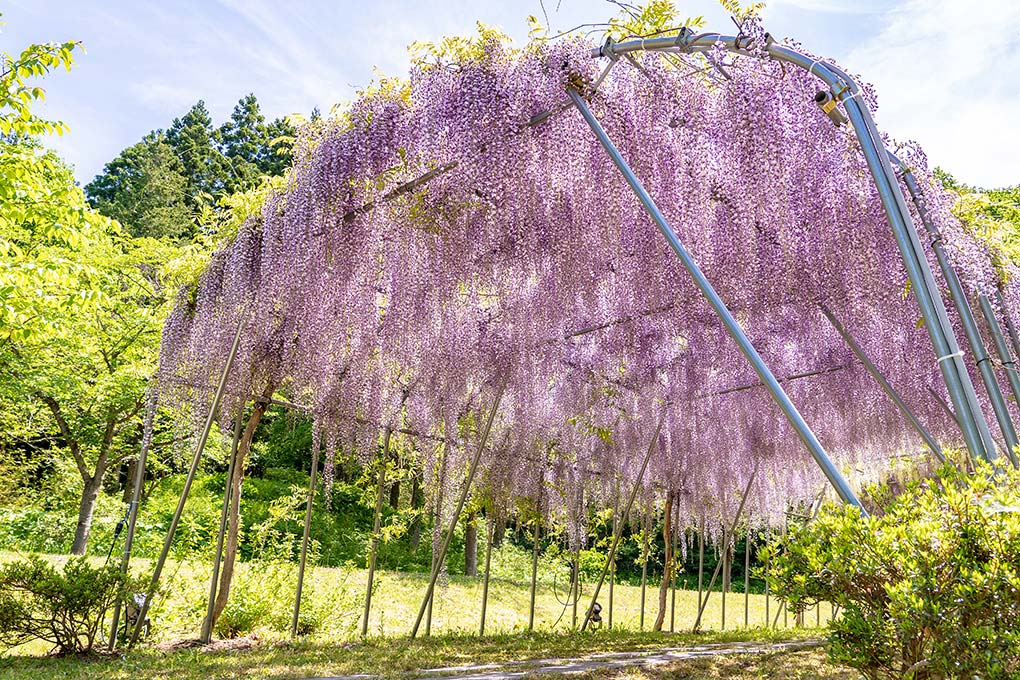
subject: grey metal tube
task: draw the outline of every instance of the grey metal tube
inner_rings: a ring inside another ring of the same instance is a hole
[[[1015,398],[1020,406],[1020,381],[1017,377],[1015,367],[1007,344],[989,299],[984,295],[979,295],[979,304],[988,323],[992,336],[995,345],[1001,361],[1006,369],[1008,379]],[[1006,437],[1007,451],[1007,456],[1016,468],[1018,464],[1017,455],[1017,442]],[[1005,402],[1002,406],[1005,410]]]
[[[1007,347],[1004,355],[1000,350],[1000,355],[1002,359],[1009,383],[1018,409],[1020,409],[1020,374],[1015,360]],[[1014,327],[1004,300],[1000,292],[997,297],[1009,333],[1015,349],[1020,343],[1016,336],[1016,331]],[[1001,328],[999,332],[1001,335]]]
[[[869,111],[857,98],[860,89],[851,77],[833,66],[773,42],[766,47],[770,58],[795,65],[818,77],[837,93],[848,87],[853,93],[843,101],[860,143],[897,241],[913,290],[939,361],[939,366],[954,404],[960,414],[960,427],[971,456],[990,459],[995,457],[994,441],[981,413],[965,366],[958,355],[959,349],[926,259],[921,256],[920,244],[904,199],[885,153],[878,151],[882,141]],[[615,57],[635,51],[678,50],[691,53],[705,52],[720,41],[729,51],[748,56],[748,52],[738,46],[736,38],[718,33],[707,33],[696,36],[675,36],[647,40],[643,39],[608,45],[592,50],[592,57]]]
[[[888,153],[890,159],[900,167],[904,182],[916,207],[922,223],[932,239],[931,244],[940,268],[948,285],[949,291],[963,326],[966,337],[991,403],[998,423],[1011,458],[1013,449],[1020,443],[988,355],[987,350],[979,332],[976,321],[958,276],[946,256],[940,229],[933,223],[927,210],[925,199],[912,172],[894,154]]]
[[[294,605],[291,626],[291,637],[297,637],[299,630],[299,620],[304,578],[306,565],[311,522],[313,511],[320,446],[316,446],[313,450],[310,471],[309,485],[303,530]]]
[[[826,306],[818,305],[824,315],[887,395],[925,442],[928,447],[940,462],[944,463],[946,459],[938,443],[932,434],[922,425],[917,417],[883,375],[842,324]]]
[[[576,90],[568,87],[568,94],[611,158],[656,224],[722,322],[801,439],[843,501],[856,506],[865,512],[860,502],[766,364],[698,266],[682,244],[676,234],[592,113],[584,99]]]
[[[1019,359],[1020,357],[1020,338],[1014,325],[1003,295],[1002,296],[1001,285],[997,293],[997,300],[1002,310],[1006,325],[1012,345],[1014,351]]]

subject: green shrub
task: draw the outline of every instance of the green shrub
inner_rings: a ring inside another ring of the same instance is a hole
[[[857,668],[869,678],[981,678],[985,680],[1020,677],[1020,506],[1020,472],[995,472],[985,468],[970,477],[947,467],[934,479],[915,483],[869,518],[862,519],[857,510],[846,506],[824,508],[815,521],[795,529],[768,550],[770,563],[767,575],[774,593],[799,612],[819,601],[830,601],[842,608],[842,616],[831,625],[829,653],[833,660]]]
[[[11,647],[33,640],[42,640],[53,644],[59,654],[90,652],[100,635],[107,609],[126,592],[124,579],[116,566],[91,567],[85,557],[71,558],[61,570],[36,555],[26,560],[11,562],[0,566],[0,644]]]

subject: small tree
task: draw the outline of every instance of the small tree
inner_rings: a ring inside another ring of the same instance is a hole
[[[773,591],[795,611],[799,611],[825,600],[839,606],[843,615],[831,624],[829,653],[833,660],[858,668],[869,678],[962,678],[1003,679],[1020,677],[1020,581],[1020,472],[980,469],[972,478],[947,466],[936,478],[915,483],[867,519],[850,506],[824,507],[817,519],[795,529],[768,549],[768,579]]]
[[[107,610],[125,591],[124,577],[114,565],[93,568],[85,558],[71,558],[61,571],[43,559],[33,556],[27,560],[8,563],[0,567],[0,644],[11,647],[34,640],[42,640],[53,644],[57,652],[63,654],[90,652],[99,638]]]

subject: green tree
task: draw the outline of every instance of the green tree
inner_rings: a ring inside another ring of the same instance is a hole
[[[175,119],[166,133],[166,141],[172,147],[182,163],[185,176],[188,182],[188,193],[192,200],[193,206],[197,207],[202,194],[214,195],[224,189],[229,175],[229,164],[217,146],[216,133],[213,128],[212,121],[203,101],[198,101],[183,117]]]
[[[239,99],[229,120],[217,130],[222,151],[232,171],[226,187],[231,193],[257,187],[262,176],[276,176],[282,174],[291,163],[290,144],[295,134],[295,128],[285,119],[278,119],[267,125],[254,93]]]
[[[161,132],[149,134],[140,142],[126,149],[115,159],[106,165],[103,172],[84,188],[92,206],[105,216],[115,219],[133,236],[165,237],[177,242],[188,240],[194,235],[195,227],[188,201],[188,181],[184,174],[184,166]]]
[[[152,239],[131,239],[114,221],[90,209],[69,168],[37,141],[41,133],[64,130],[63,124],[37,118],[30,106],[45,94],[29,82],[59,66],[70,67],[75,43],[32,45],[18,56],[0,55],[0,204],[0,417],[6,439],[48,438],[72,460],[84,483],[72,552],[85,552],[96,500],[108,471],[129,455],[128,435],[142,406],[145,381],[153,371],[164,306],[164,290],[158,275],[160,266],[175,256],[174,248]]]

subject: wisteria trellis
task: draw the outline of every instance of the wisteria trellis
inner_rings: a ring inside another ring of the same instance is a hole
[[[486,482],[497,496],[541,498],[546,513],[566,523],[573,544],[583,541],[583,514],[572,503],[609,504],[618,485],[632,483],[659,408],[669,412],[645,481],[648,499],[674,490],[681,524],[730,517],[753,467],[761,468],[744,511],[758,522],[777,522],[788,502],[816,495],[824,480],[791,430],[579,115],[564,106],[566,87],[582,88],[602,124],[778,378],[784,388],[842,469],[875,472],[894,451],[920,449],[921,442],[818,309],[832,309],[938,440],[956,444],[960,432],[927,391],[945,391],[880,199],[858,142],[816,107],[817,77],[766,58],[724,56],[723,42],[696,63],[688,54],[636,53],[601,80],[588,42],[571,40],[516,49],[486,38],[475,58],[414,69],[406,86],[379,91],[354,103],[347,120],[304,130],[287,183],[212,261],[197,291],[184,291],[164,330],[158,383],[162,401],[192,401],[197,419],[207,411],[209,385],[224,364],[238,323],[246,329],[221,412],[225,423],[249,397],[279,387],[309,409],[326,448],[327,479],[341,442],[368,459],[382,428],[405,426],[446,439],[444,466],[462,466],[472,447],[456,426],[489,402],[482,394],[508,380],[484,469]],[[988,252],[951,216],[949,196],[928,171],[923,152],[909,144],[898,151],[913,171],[955,269],[969,295],[995,298],[1000,284],[1010,311],[1020,310],[1016,277],[1001,281]],[[744,50],[763,54],[765,36],[745,36]]]

